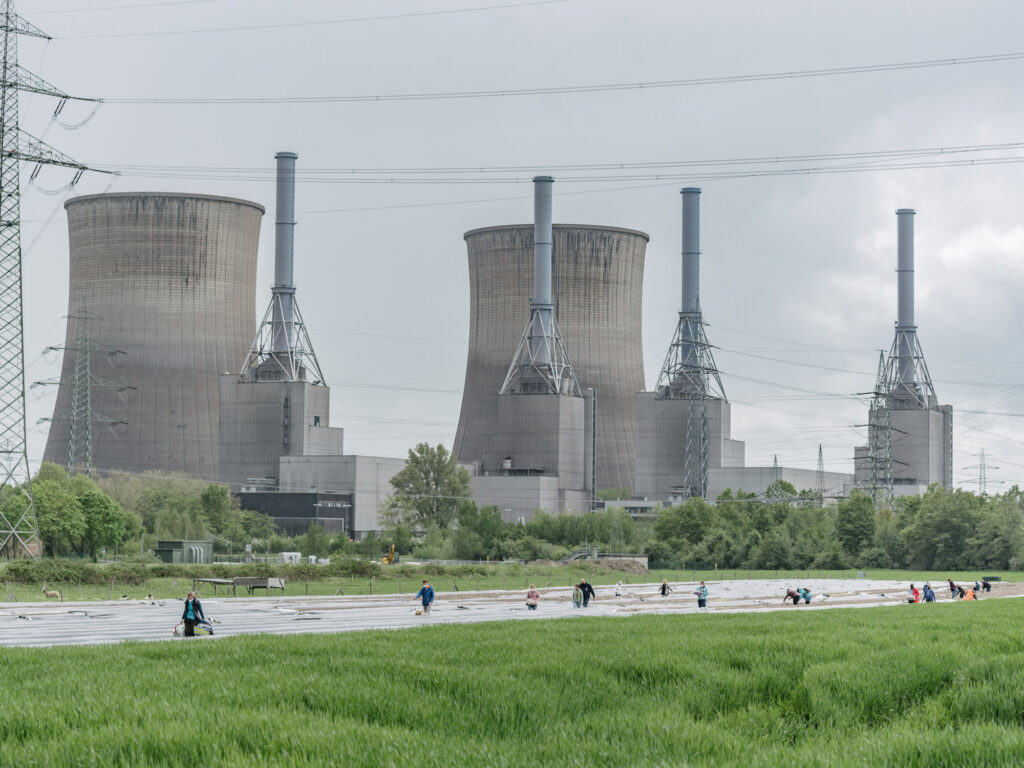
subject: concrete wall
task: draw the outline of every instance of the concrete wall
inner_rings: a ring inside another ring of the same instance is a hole
[[[377,531],[382,529],[378,514],[384,498],[391,495],[394,491],[390,484],[391,478],[405,466],[405,459],[353,455],[349,456],[309,456],[295,457],[287,456],[280,458],[280,492],[331,492],[351,494],[353,501],[353,517],[354,533],[359,537],[370,531]]]
[[[616,228],[555,224],[553,228],[553,298],[562,335],[581,387],[597,389],[597,487],[634,487],[635,441],[635,392],[645,389],[641,326],[643,265],[648,236],[641,232]],[[497,395],[528,320],[533,268],[533,225],[526,224],[474,230],[466,233],[470,284],[470,338],[462,408],[454,446],[455,456],[463,463],[479,462],[490,471],[483,458],[489,436],[497,430]]]
[[[528,523],[539,510],[553,515],[562,512],[582,514],[591,509],[591,497],[589,492],[561,490],[558,486],[558,478],[553,476],[525,476],[478,475],[470,477],[470,486],[474,502],[480,507],[493,506],[498,508],[505,522],[514,523],[520,519]]]
[[[797,491],[815,491],[817,486],[817,470],[797,468],[768,466],[766,467],[743,467],[717,468],[709,470],[709,496],[713,500],[726,490],[731,489],[734,496],[740,491],[759,494],[764,492],[777,478],[791,483]],[[824,472],[825,497],[844,496],[844,488],[853,482],[853,475],[846,473]]]
[[[926,486],[937,482],[947,488],[952,486],[951,450],[952,430],[952,410],[950,405],[935,409],[891,409],[889,413],[892,427],[893,465],[894,484],[916,484]]]
[[[947,489],[953,486],[952,461],[952,406],[943,405],[927,409],[922,408],[890,409],[891,435],[893,454],[893,466],[894,494],[899,495],[914,495],[906,489],[915,488],[927,489],[931,483],[938,483]],[[871,463],[869,457],[869,446],[857,446],[855,450],[855,467],[854,482],[857,487],[865,488],[870,485]]]
[[[235,374],[224,374],[219,377],[220,402],[219,421],[220,451],[220,478],[235,490],[249,478],[258,477],[278,478],[281,456],[341,455],[343,451],[343,429],[329,427],[330,391],[328,387],[314,385],[308,382],[248,381]]]
[[[492,473],[501,470],[505,458],[511,459],[513,470],[538,470],[541,474],[558,476],[558,488],[582,490],[584,486],[584,398],[555,395],[505,395],[498,398],[496,430],[488,442],[482,456],[483,464]]]
[[[92,410],[123,425],[92,423],[93,463],[98,470],[175,472],[206,480],[218,479],[219,373],[238,370],[255,333],[255,281],[258,239],[263,207],[255,203],[229,198],[171,193],[121,193],[78,197],[66,201],[70,251],[70,288],[68,316],[87,312],[93,374],[134,389],[92,386]],[[67,463],[75,347],[82,330],[82,320],[68,319],[59,393],[43,459],[62,464]],[[104,350],[118,350],[125,354],[108,355]]]
[[[652,499],[669,499],[672,487],[683,485],[686,477],[685,457],[687,425],[691,404],[688,400],[658,399],[654,392],[641,392],[636,394],[637,424],[637,466],[635,495]],[[707,403],[708,421],[709,469],[723,467],[742,467],[744,462],[745,443],[731,439],[731,405],[720,399],[709,399]]]

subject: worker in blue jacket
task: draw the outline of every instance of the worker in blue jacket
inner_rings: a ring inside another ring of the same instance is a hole
[[[185,626],[184,635],[187,637],[195,636],[194,628],[197,623],[205,618],[201,604],[198,598],[194,592],[189,592],[185,602],[182,616]]]
[[[422,582],[422,586],[413,599],[421,598],[423,614],[427,614],[430,613],[430,608],[434,600],[434,591],[426,578]]]

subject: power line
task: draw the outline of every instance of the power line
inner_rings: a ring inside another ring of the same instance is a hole
[[[978,144],[903,148],[830,153],[812,153],[793,155],[776,155],[723,158],[564,164],[543,164],[543,170],[553,173],[655,169],[684,169],[735,166],[773,165],[853,160],[866,161],[930,157],[1024,149],[1024,140]],[[341,176],[399,174],[414,176],[429,174],[535,174],[539,165],[526,165],[405,167],[307,168],[297,169],[297,176],[309,180],[323,176]],[[243,177],[253,175],[263,178],[275,170],[270,167],[150,165],[141,164],[119,164],[117,168],[144,172],[222,174]]]
[[[759,170],[745,170],[696,173],[686,172],[595,176],[591,175],[563,176],[558,180],[567,183],[615,183],[649,181],[673,184],[683,181],[690,183],[741,179],[881,171],[987,166],[1024,163],[1024,156],[1012,155],[1000,157],[901,162],[867,162],[836,166],[808,166]],[[533,181],[530,175],[519,177],[486,176],[468,177],[420,177],[384,176],[359,177],[349,173],[334,177],[308,177],[302,180],[306,183],[329,184],[435,185],[520,184]],[[122,166],[121,176],[152,178],[233,181],[272,181],[272,175],[261,176],[233,173],[178,171],[151,171],[134,169],[130,166]]]
[[[393,14],[312,21],[212,28],[154,31],[62,36],[61,40],[150,37],[230,32],[255,31],[274,29],[294,28],[415,18],[489,11],[531,6],[546,5],[567,2],[569,0],[530,0],[523,2],[518,2],[496,5],[414,12],[399,14]]]
[[[166,6],[188,5],[215,2],[219,0],[168,0],[164,2],[158,2],[146,4],[130,4],[85,8],[64,9],[36,11],[31,14],[31,16],[81,13],[116,10],[139,9],[148,9]]]
[[[802,70],[652,81],[509,89],[358,95],[260,97],[180,98],[127,98],[107,99],[109,103],[132,104],[253,104],[348,103],[443,100],[573,94],[688,87],[813,78],[1014,61],[1024,59],[1024,51],[999,54]],[[283,26],[300,26],[405,17],[375,17],[344,20],[210,30],[195,30],[176,32],[154,32],[79,36],[65,39],[79,39],[85,37],[118,37],[273,28]],[[534,3],[524,3],[465,10],[482,10],[557,2],[562,0],[544,0]],[[435,12],[413,13],[408,16],[431,15]],[[452,13],[465,11],[439,11],[438,13]]]

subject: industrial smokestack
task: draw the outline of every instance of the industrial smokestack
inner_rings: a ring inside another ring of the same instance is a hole
[[[551,363],[549,344],[545,341],[551,336],[553,311],[552,296],[552,194],[553,178],[548,176],[538,176],[533,179],[534,187],[534,260],[533,293],[531,300],[531,312],[534,324],[531,334],[531,341],[534,363],[546,365]]]
[[[275,239],[275,277],[272,289],[273,299],[273,329],[272,351],[279,354],[292,352],[292,332],[294,321],[294,300],[295,288],[293,275],[294,261],[294,226],[295,163],[298,154],[290,152],[280,152],[275,155],[277,162]]]
[[[683,208],[682,233],[682,302],[681,313],[700,313],[699,290],[700,250],[700,188],[681,188]]]
[[[914,353],[916,348],[916,328],[914,316],[914,221],[915,211],[911,209],[900,209],[896,211],[898,226],[898,243],[897,264],[898,286],[898,316],[896,328],[897,334],[898,379],[902,384],[912,385],[915,381]]]

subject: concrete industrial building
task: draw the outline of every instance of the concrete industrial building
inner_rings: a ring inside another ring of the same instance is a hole
[[[80,455],[72,463],[78,469],[137,472],[159,470],[212,481],[218,478],[219,373],[236,366],[250,345],[255,327],[255,279],[259,231],[264,208],[256,203],[218,196],[171,193],[113,193],[72,198],[66,202],[70,243],[70,281],[68,321],[59,390],[43,459],[67,466],[73,443],[81,446],[83,434],[88,436],[88,461]]]
[[[731,437],[731,410],[705,333],[699,295],[700,275],[700,188],[683,188],[682,194],[682,302],[676,329],[654,391],[637,393],[637,461],[635,495],[639,498],[663,502],[667,500],[678,503],[695,496],[713,501],[726,491],[762,494],[777,480],[789,481],[799,491],[821,489],[824,497],[838,497],[853,478],[848,474],[775,466],[745,467],[745,444]]]
[[[498,506],[506,521],[529,520],[536,510],[589,512],[593,501],[594,393],[585,398],[570,350],[575,346],[567,331],[562,330],[562,314],[553,298],[553,226],[551,220],[551,177],[534,178],[535,198],[532,270],[527,273],[533,280],[529,302],[520,296],[521,306],[530,312],[500,335],[497,328],[484,328],[497,336],[508,336],[502,368],[489,393],[475,377],[472,340],[467,383],[455,453],[459,460],[471,466],[470,486],[477,504]],[[497,318],[497,314],[478,304],[471,309],[475,317]],[[571,281],[563,274],[563,287],[570,292]],[[521,328],[526,327],[518,337],[508,335],[516,327]],[[471,385],[477,385],[481,391],[471,394]],[[474,322],[474,336],[482,329]],[[608,437],[614,440],[614,431],[609,430]]]
[[[638,496],[656,499],[696,496],[713,499],[708,474],[714,469],[744,467],[744,442],[731,439],[731,410],[704,331],[699,295],[700,247],[699,217],[701,189],[683,188],[682,193],[682,303],[676,330],[654,391],[636,394],[637,426],[637,463],[635,492]]]
[[[298,306],[294,276],[294,234],[295,152],[277,153],[275,232],[275,281],[271,291],[271,301],[247,354],[240,355],[231,367],[240,373],[223,373],[219,378],[220,411],[219,415],[220,479],[240,494],[244,506],[268,514],[291,535],[304,533],[311,523],[321,524],[328,534],[346,533],[356,538],[381,528],[377,515],[383,499],[393,492],[389,481],[404,465],[403,460],[343,455],[343,429],[330,426],[330,394]]]
[[[585,398],[591,388],[596,396],[596,486],[602,488],[634,486],[636,414],[634,400],[636,392],[644,388],[641,318],[643,268],[648,235],[634,230],[595,226],[554,224],[552,246],[552,299],[567,354]],[[488,451],[499,420],[499,394],[509,369],[509,358],[521,340],[522,330],[530,316],[534,238],[533,224],[473,229],[464,235],[467,244],[470,282],[470,337],[463,399],[453,452],[459,461],[477,470],[474,491],[486,483],[494,486],[488,493],[497,493],[502,481],[485,479],[502,472],[501,457]],[[538,508],[551,509],[553,490],[549,488]],[[503,510],[510,497],[487,495]]]
[[[893,496],[923,493],[932,482],[947,488],[952,488],[952,406],[939,404],[917,335],[914,312],[914,209],[897,209],[897,267],[898,283],[897,316],[894,339],[887,358],[881,359],[869,419],[869,443],[855,448],[855,486],[869,490],[878,502],[889,502]]]

